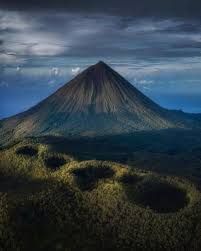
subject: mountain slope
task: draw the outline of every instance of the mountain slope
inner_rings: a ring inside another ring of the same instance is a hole
[[[90,67],[62,87],[53,94],[32,108],[25,112],[4,120],[0,121],[0,139],[5,139],[29,136],[47,135],[78,136],[94,136],[118,134],[142,130],[156,130],[168,128],[188,128],[195,124],[194,116],[185,114],[181,112],[171,111],[164,109],[152,101],[140,92],[132,85],[102,61]]]

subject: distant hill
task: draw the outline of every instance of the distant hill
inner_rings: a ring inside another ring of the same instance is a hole
[[[139,131],[158,130],[170,128],[200,128],[200,115],[187,114],[180,111],[171,111],[161,107],[144,95],[120,75],[102,61],[101,61],[85,70],[50,96],[32,108],[24,112],[9,118],[0,121],[0,142],[4,142],[16,138],[28,136],[54,135],[61,136],[91,136],[114,135]]]

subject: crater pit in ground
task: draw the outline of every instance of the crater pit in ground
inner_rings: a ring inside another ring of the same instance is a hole
[[[22,155],[32,157],[37,155],[38,153],[38,149],[36,147],[30,146],[26,145],[28,146],[24,146],[20,147],[16,150],[16,154],[18,155]]]
[[[67,161],[64,157],[60,156],[49,156],[51,157],[47,157],[44,161],[45,164],[47,168],[53,171],[56,171],[57,170],[62,166],[67,163]]]
[[[133,202],[143,207],[152,209],[154,212],[161,213],[171,213],[176,212],[183,208],[187,206],[189,202],[187,196],[187,192],[185,191],[175,184],[172,184],[166,181],[154,179],[147,179],[145,178],[144,180],[140,182],[132,189],[131,188],[127,190],[128,196],[129,199]]]
[[[102,179],[111,178],[114,174],[114,173],[113,169],[107,166],[96,167],[94,166],[88,166],[84,168],[79,168],[72,171],[72,172],[76,179],[76,182],[79,188],[84,191],[87,190],[91,190],[95,188],[97,182]]]

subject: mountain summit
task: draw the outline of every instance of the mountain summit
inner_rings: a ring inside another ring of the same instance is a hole
[[[149,130],[157,130],[169,128],[185,128],[191,126],[195,119],[190,115],[176,111],[170,111],[161,107],[144,95],[120,75],[106,64],[101,61],[96,64],[91,66],[85,70],[50,96],[35,106],[25,112],[4,120],[0,121],[0,139],[5,139],[22,137],[27,136],[53,135],[68,136],[96,136],[127,133],[136,131]]]

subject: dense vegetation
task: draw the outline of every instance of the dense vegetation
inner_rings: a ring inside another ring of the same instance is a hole
[[[201,194],[194,184],[183,178],[158,174],[147,170],[142,170],[124,165],[108,161],[78,161],[71,156],[63,153],[54,153],[49,145],[34,142],[30,140],[26,140],[0,152],[0,250],[60,250],[64,251],[91,250],[191,250],[201,250]],[[36,154],[27,154],[30,149],[34,149]]]

